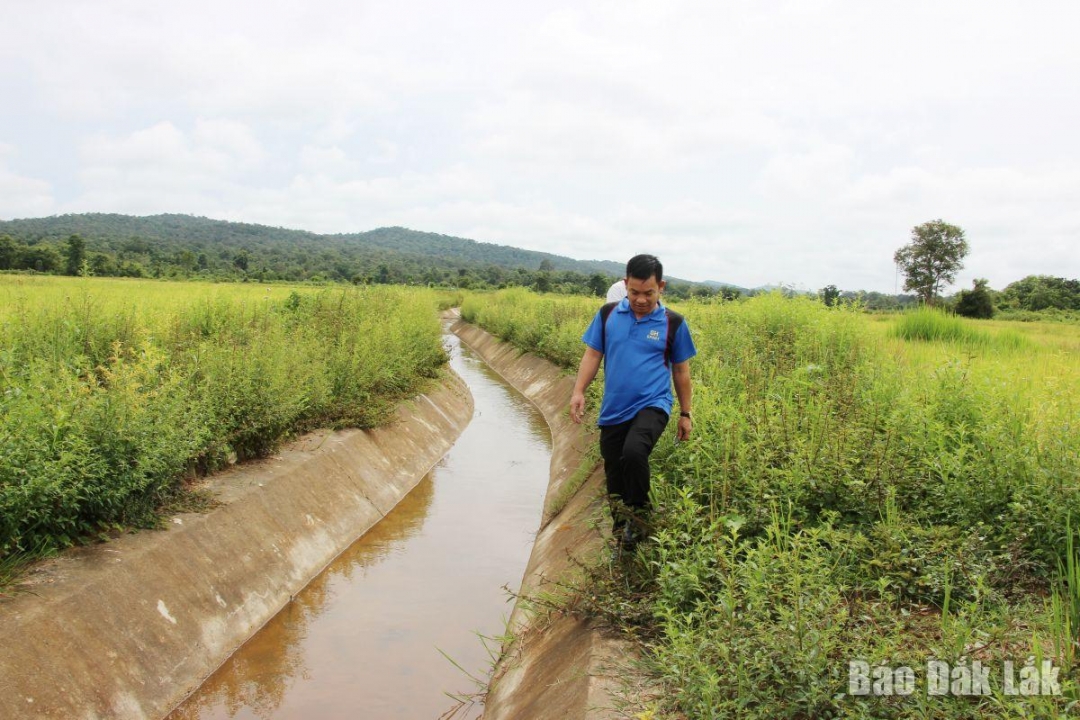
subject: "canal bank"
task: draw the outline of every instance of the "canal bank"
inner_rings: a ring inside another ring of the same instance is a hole
[[[168,519],[165,532],[143,532],[73,551],[39,565],[19,594],[0,605],[0,718],[160,719],[352,542],[386,515],[446,453],[472,417],[472,399],[461,380],[448,372],[432,390],[401,405],[392,424],[377,429],[311,433],[268,459],[239,466],[212,478],[213,489],[223,505],[206,514],[181,514]]]
[[[451,325],[452,331],[497,372],[538,407],[552,432],[552,452],[549,483],[541,524],[510,621],[511,641],[505,646],[486,691],[484,720],[522,720],[552,718],[583,718],[596,719],[624,717],[615,707],[625,688],[631,651],[628,643],[601,632],[589,620],[558,612],[537,612],[529,599],[545,593],[559,594],[562,585],[573,581],[579,565],[604,561],[607,551],[602,533],[605,498],[603,471],[590,453],[597,443],[596,427],[572,423],[566,411],[575,379],[548,361],[515,348],[477,327],[460,320]]]

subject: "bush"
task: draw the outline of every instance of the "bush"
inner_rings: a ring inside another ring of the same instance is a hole
[[[955,310],[959,315],[970,318],[987,319],[993,317],[995,310],[992,294],[988,287],[988,281],[984,279],[976,279],[974,283],[974,287],[971,291],[965,290],[960,292],[956,299]]]
[[[694,381],[694,438],[678,445],[663,437],[653,454],[653,542],[643,544],[629,562],[596,568],[574,602],[579,608],[617,624],[641,642],[648,666],[664,691],[652,710],[665,717],[965,717],[1059,716],[1072,698],[1048,698],[1035,710],[1017,698],[855,698],[846,695],[846,659],[917,666],[928,658],[978,657],[988,663],[1042,653],[1056,636],[1043,600],[1063,557],[1069,519],[1080,517],[1080,442],[1075,431],[1075,396],[1080,380],[1070,353],[1034,344],[1014,331],[996,331],[928,308],[904,314],[890,330],[900,343],[879,336],[873,324],[853,308],[830,308],[808,299],[769,295],[728,303],[681,304],[700,354],[691,362]],[[579,338],[598,303],[499,293],[465,300],[473,318],[529,350],[556,334],[568,341],[556,356],[572,368],[582,352]],[[1075,693],[1076,677],[1068,675],[1066,694]]]
[[[296,291],[279,299],[229,286],[213,292],[195,285],[59,279],[32,285],[0,287],[10,298],[0,319],[0,558],[27,551],[48,552],[112,525],[152,525],[161,502],[180,491],[182,478],[193,470],[211,470],[234,456],[241,458],[264,456],[291,434],[321,425],[369,427],[384,421],[397,400],[416,392],[445,362],[433,293],[405,291],[397,288]],[[83,292],[81,302],[55,292]]]

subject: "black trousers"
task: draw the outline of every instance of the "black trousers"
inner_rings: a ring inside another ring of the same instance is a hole
[[[657,441],[668,423],[668,414],[657,408],[643,408],[633,419],[616,425],[600,427],[600,448],[604,463],[608,493],[612,503],[612,512],[615,530],[622,528],[630,517],[641,519],[647,514],[649,503],[650,476],[649,457]]]

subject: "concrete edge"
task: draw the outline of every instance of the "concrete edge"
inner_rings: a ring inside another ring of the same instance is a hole
[[[370,430],[313,433],[287,446],[272,458],[235,467],[212,480],[228,503],[206,514],[184,514],[171,518],[169,531],[136,533],[102,545],[78,549],[39,566],[31,579],[32,587],[0,606],[0,718],[162,718],[346,548],[393,508],[449,450],[473,415],[472,397],[462,380],[450,372],[429,391],[400,406],[391,425]]]
[[[613,718],[622,716],[615,708],[614,696],[626,667],[617,668],[614,659],[627,657],[629,643],[600,633],[586,621],[560,613],[540,613],[530,610],[530,602],[549,593],[558,593],[560,586],[572,578],[580,562],[595,562],[605,543],[600,521],[605,503],[603,469],[588,456],[598,437],[596,428],[572,423],[566,410],[575,379],[548,361],[511,346],[479,328],[458,319],[450,329],[499,374],[537,406],[551,429],[553,448],[545,511],[509,624],[515,639],[497,663],[485,700],[484,718],[488,720],[566,717],[571,718]],[[551,502],[579,472],[589,472],[588,478],[556,515],[550,515]]]

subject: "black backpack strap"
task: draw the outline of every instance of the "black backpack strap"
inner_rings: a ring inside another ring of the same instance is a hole
[[[602,306],[599,312],[601,321],[601,343],[605,357],[606,357],[606,322],[611,313],[619,303],[617,302],[611,302]]]
[[[672,310],[665,308],[667,323],[667,330],[664,357],[665,366],[670,368],[674,340],[677,333],[684,320],[682,315]]]

